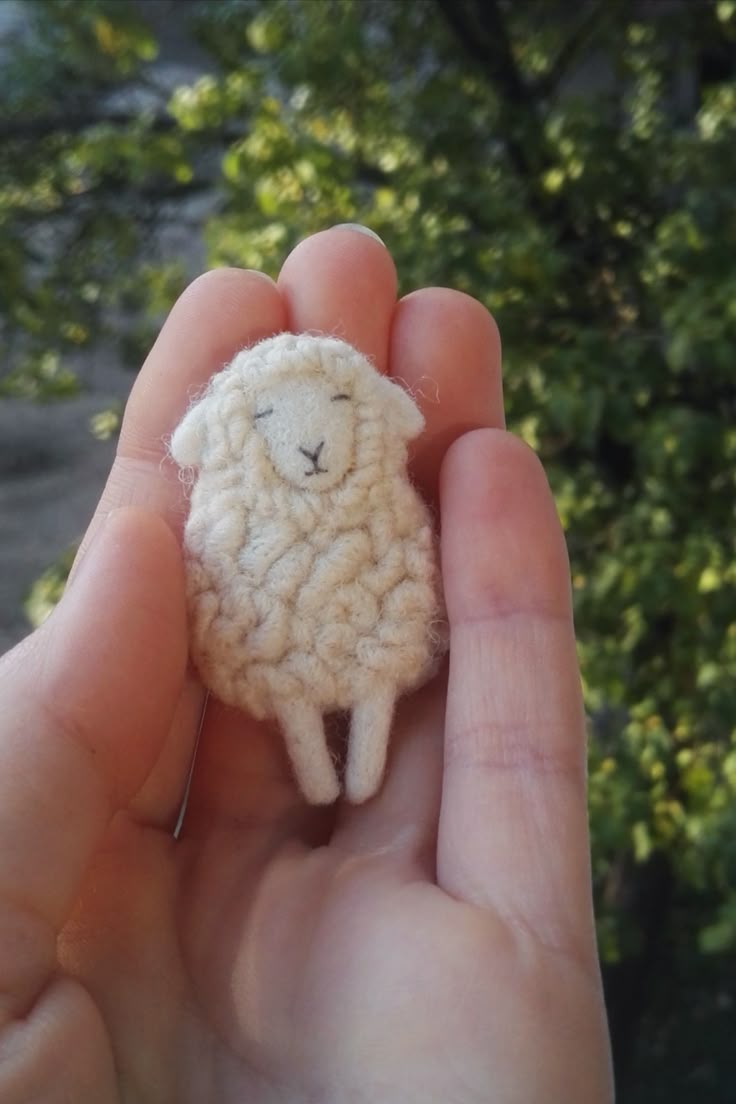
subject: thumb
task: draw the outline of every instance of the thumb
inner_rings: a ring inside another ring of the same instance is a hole
[[[55,953],[54,936],[66,919],[86,865],[114,813],[125,807],[150,773],[160,753],[183,684],[186,656],[183,573],[177,540],[161,518],[138,510],[114,510],[96,536],[58,607],[42,627],[0,662],[0,994],[11,1001],[14,988],[19,1000],[28,999],[29,964],[42,948],[51,970]]]

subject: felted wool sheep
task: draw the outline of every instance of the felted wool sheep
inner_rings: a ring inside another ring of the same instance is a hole
[[[193,469],[189,514],[184,535],[192,658],[205,685],[224,703],[279,722],[297,781],[308,802],[327,805],[339,797],[340,783],[325,737],[323,713],[351,710],[345,777],[346,798],[356,803],[371,797],[381,785],[396,698],[426,681],[436,668],[443,645],[443,611],[433,529],[429,512],[407,477],[407,443],[423,429],[423,417],[404,389],[379,373],[361,353],[337,338],[283,333],[242,351],[214,378],[173,434],[169,450],[180,467]]]

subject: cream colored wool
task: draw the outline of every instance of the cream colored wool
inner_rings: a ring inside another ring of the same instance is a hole
[[[333,803],[341,789],[325,738],[322,714],[336,710],[352,710],[345,778],[346,797],[357,803],[373,795],[381,784],[396,697],[424,682],[433,672],[443,645],[441,596],[431,518],[406,474],[407,442],[422,432],[423,417],[405,390],[376,371],[365,357],[338,338],[282,334],[242,351],[212,380],[204,396],[191,407],[171,439],[171,455],[181,467],[195,469],[184,539],[192,656],[205,685],[224,703],[279,721],[299,785],[310,803]]]

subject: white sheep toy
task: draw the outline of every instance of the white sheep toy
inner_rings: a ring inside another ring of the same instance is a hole
[[[423,416],[403,388],[377,372],[364,356],[338,338],[284,333],[244,350],[214,378],[173,434],[169,450],[180,467],[194,469],[189,514],[184,536],[192,657],[204,683],[223,702],[280,723],[297,780],[308,802],[329,805],[340,795],[340,783],[325,737],[323,713],[352,710],[344,783],[347,799],[360,803],[374,794],[381,785],[396,698],[430,678],[444,646],[443,611],[431,515],[406,475],[407,443],[423,429]]]

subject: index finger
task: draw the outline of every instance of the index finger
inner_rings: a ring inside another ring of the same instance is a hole
[[[128,401],[114,463],[95,513],[76,558],[72,575],[76,572],[97,529],[110,511],[123,506],[137,506],[158,514],[179,537],[188,507],[178,468],[168,456],[168,439],[194,396],[241,349],[286,327],[286,308],[274,281],[259,272],[225,268],[209,271],[193,282],[176,302],[138,376]],[[161,759],[136,802],[138,815],[145,821],[168,825],[178,812],[204,701],[204,690],[192,671],[188,677]]]
[[[273,280],[258,271],[222,268],[207,272],[192,283],[177,300],[138,376],[128,400],[114,464],[90,526],[81,544],[79,560],[101,519],[112,510],[123,506],[138,506],[160,515],[179,534],[184,520],[185,500],[177,469],[167,456],[167,439],[186,410],[193,396],[241,349],[283,329],[286,322],[285,304]]]

